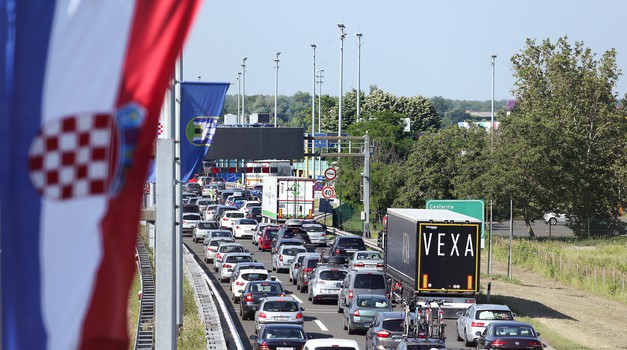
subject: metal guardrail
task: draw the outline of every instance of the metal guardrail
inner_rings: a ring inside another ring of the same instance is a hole
[[[146,247],[140,237],[138,236],[136,247],[138,269],[140,272],[140,282],[142,287],[141,292],[140,311],[138,320],[135,345],[135,349],[154,349],[155,297],[155,284],[153,270]]]

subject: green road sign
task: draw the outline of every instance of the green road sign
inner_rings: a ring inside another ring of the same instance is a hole
[[[485,209],[484,200],[436,200],[432,199],[426,201],[426,209],[445,209],[472,217],[481,220],[481,247],[484,248],[485,230]]]

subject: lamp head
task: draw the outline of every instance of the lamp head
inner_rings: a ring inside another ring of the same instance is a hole
[[[355,35],[360,38],[364,35],[361,33],[356,33]]]
[[[339,23],[337,24],[338,28],[343,29],[345,29],[345,25],[341,23]]]
[[[496,55],[492,55],[491,58],[494,59],[498,56]]]
[[[311,47],[315,49],[317,47],[315,43],[314,45],[312,42]]]

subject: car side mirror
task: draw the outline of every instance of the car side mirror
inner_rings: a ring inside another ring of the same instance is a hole
[[[367,328],[371,328],[369,327],[373,324],[370,322],[366,323],[363,325]]]
[[[456,311],[456,315],[459,317],[463,316],[464,313],[462,311],[458,311],[457,313]]]
[[[297,262],[296,264],[295,262],[295,267],[300,267],[301,265],[301,263]]]
[[[305,311],[305,309],[306,308],[302,307],[301,306],[300,311]]]
[[[257,335],[250,335],[249,338],[250,339],[254,341],[257,339]]]
[[[275,276],[271,276],[271,281],[276,281],[276,277]]]
[[[242,294],[244,291],[245,290],[238,290],[238,293]]]

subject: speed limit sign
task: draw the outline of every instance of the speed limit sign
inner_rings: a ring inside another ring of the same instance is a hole
[[[326,199],[335,198],[335,194],[336,195],[334,187],[326,186],[322,189],[322,197]]]

